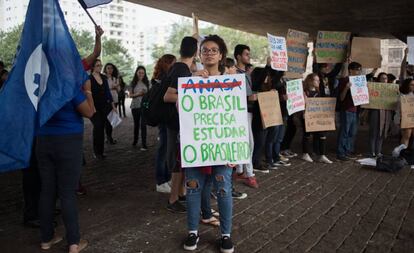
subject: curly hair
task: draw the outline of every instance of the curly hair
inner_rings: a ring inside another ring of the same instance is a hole
[[[176,61],[176,57],[174,55],[170,54],[166,54],[159,58],[154,68],[153,76],[152,79],[160,79],[167,74],[168,70],[172,63]]]
[[[222,56],[222,58],[219,63],[219,71],[222,73],[224,73],[225,69],[227,52],[228,52],[227,47],[224,41],[220,36],[216,35],[208,35],[210,36],[206,36],[200,45],[200,50],[201,50],[202,45],[206,43],[207,42],[213,42],[217,44],[219,48],[219,50]]]

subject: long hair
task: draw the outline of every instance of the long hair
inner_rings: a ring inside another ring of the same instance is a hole
[[[303,82],[304,91],[306,92],[310,90],[310,86],[313,86],[313,80],[315,77],[319,77],[318,74],[314,73],[312,73],[307,75]],[[319,92],[319,87],[315,87],[318,92]]]
[[[217,35],[210,35],[206,37],[205,38],[201,43],[200,46],[200,51],[203,44],[210,41],[215,43],[218,45],[220,53],[221,53],[222,57],[222,58],[219,62],[219,71],[224,74],[226,61],[227,51],[228,53],[227,47],[223,39]]]
[[[410,78],[406,79],[405,79],[399,89],[401,93],[406,95],[406,94],[410,93],[410,84],[414,79]]]
[[[109,63],[105,64],[103,71],[105,75],[107,75],[107,71],[106,70],[108,66],[112,66],[113,70],[112,77],[117,78],[119,77],[119,72],[117,67],[112,63]]]
[[[174,61],[176,61],[176,57],[174,55],[168,54],[166,54],[159,58],[154,68],[154,71],[152,79],[155,79],[159,80],[160,79],[168,73],[169,68]]]
[[[145,74],[143,79],[142,81],[147,87],[148,89],[149,85],[149,81],[147,75],[146,70],[144,66],[138,66],[135,71],[134,74],[134,76],[131,82],[131,86],[133,90],[134,89],[138,83],[139,80],[138,79],[137,72],[141,69],[143,70]]]

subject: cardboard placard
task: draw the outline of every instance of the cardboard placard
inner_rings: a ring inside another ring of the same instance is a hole
[[[407,45],[409,50],[407,58],[408,62],[410,65],[414,65],[414,37],[409,36],[408,38],[407,36]]]
[[[414,128],[414,95],[404,95],[400,97],[401,105],[401,129]]]
[[[288,60],[286,44],[286,40],[284,37],[274,36],[270,34],[267,34],[268,38],[269,48],[272,61],[271,60],[271,65],[272,69],[280,71],[287,71],[288,67],[287,68]]]
[[[365,68],[380,68],[382,60],[381,53],[381,40],[376,38],[370,38],[354,37],[352,41],[351,57],[352,61],[358,62]]]
[[[181,159],[182,167],[191,167],[249,163],[251,159],[249,142],[249,138],[246,91],[246,79],[244,74],[233,75],[211,76],[207,78],[197,77],[178,78],[178,104],[180,128],[180,139]]]
[[[280,107],[279,98],[278,92],[275,90],[270,90],[272,91],[265,92],[261,92],[257,94],[261,117],[262,121],[263,129],[273,126],[281,125],[283,124],[283,120]]]
[[[287,43],[288,65],[288,70],[285,74],[287,78],[302,78],[303,74],[306,70],[306,65],[308,54],[308,48],[307,44],[309,39],[309,34],[307,33],[291,29],[289,29],[287,34],[287,38],[286,45]]]
[[[398,105],[399,97],[399,88],[398,84],[368,82],[369,100],[369,104],[362,105],[361,107],[367,109],[377,109],[392,110],[396,110]]]
[[[296,112],[297,112],[305,110],[305,102],[303,88],[302,79],[296,79],[287,82],[286,88],[288,100],[287,101],[287,106],[288,114],[291,115]]]
[[[351,94],[353,100],[354,106],[362,105],[365,104],[369,104],[369,94],[366,77],[365,75],[361,75],[357,76],[350,76],[348,81],[352,84],[350,88]]]
[[[322,98],[306,98],[306,108],[304,118],[305,116],[305,126],[306,132],[331,131],[335,130],[335,116],[336,98],[320,97]]]
[[[315,48],[316,59],[317,63],[340,63],[344,62],[346,58],[346,54],[348,49],[351,32],[320,31],[318,33]]]

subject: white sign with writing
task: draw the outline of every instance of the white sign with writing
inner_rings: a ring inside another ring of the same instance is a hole
[[[268,37],[269,47],[270,52],[272,61],[271,60],[271,65],[272,69],[280,71],[287,71],[288,69],[288,57],[287,52],[286,39],[283,37],[274,36],[270,34],[267,34]]]
[[[351,84],[350,91],[351,89],[351,95],[353,100],[354,106],[362,105],[365,104],[369,104],[369,92],[366,77],[365,75],[360,75],[358,76],[351,76],[350,75],[349,80]]]

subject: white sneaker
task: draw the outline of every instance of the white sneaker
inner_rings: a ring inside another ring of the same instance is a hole
[[[414,169],[414,165],[410,165],[412,166],[409,168]]]
[[[308,153],[304,153],[301,158],[303,160],[309,162],[313,162],[313,160]]]
[[[394,149],[392,152],[392,156],[395,157],[399,157],[400,153],[402,150],[407,148],[408,147],[404,144],[402,144],[400,145],[395,148]]]
[[[171,188],[168,183],[169,182],[165,183],[164,183],[160,185],[156,185],[156,191],[162,193],[171,193]]]
[[[319,162],[328,164],[332,164],[333,162],[330,160],[324,155],[322,155],[319,160]]]
[[[288,160],[290,159],[281,154],[279,154],[280,161],[286,162],[290,161]]]

